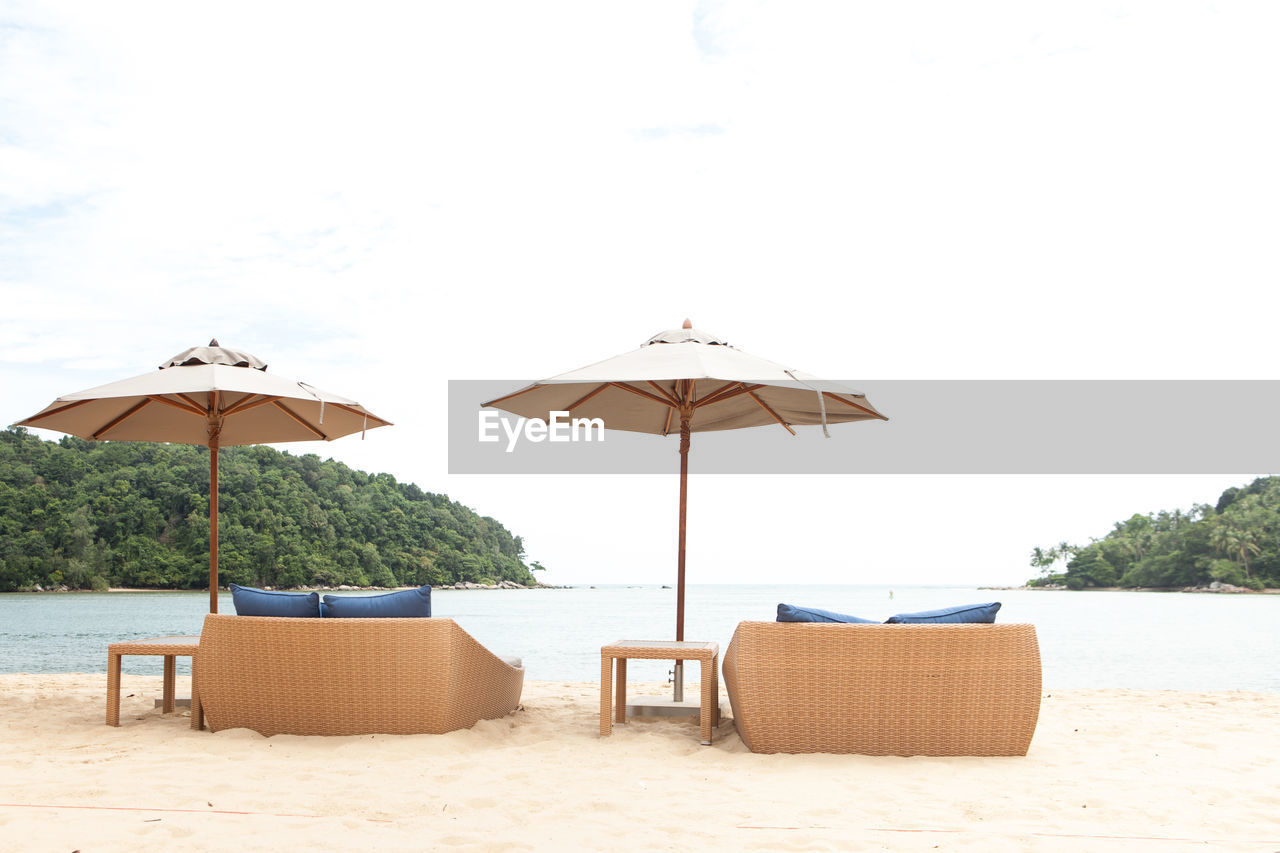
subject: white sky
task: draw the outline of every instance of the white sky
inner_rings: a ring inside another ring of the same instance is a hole
[[[275,371],[354,398],[398,425],[327,445],[291,445],[448,494],[520,533],[550,582],[668,582],[674,577],[677,453],[669,475],[628,477],[449,477],[444,428],[447,379],[540,379],[628,350],[685,318],[751,353],[833,379],[1275,378],[1280,172],[1274,37],[1280,13],[1271,3],[1096,3],[219,3],[4,3],[0,15],[0,422],[15,422],[62,394],[154,369],[163,359],[212,338],[263,357]],[[1219,477],[695,477],[690,488],[690,582],[1017,583],[1034,574],[1025,561],[1032,546],[1099,536],[1129,513],[1188,507],[1250,477],[1236,473]]]

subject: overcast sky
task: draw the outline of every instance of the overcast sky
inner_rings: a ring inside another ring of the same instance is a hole
[[[7,424],[38,411],[55,396],[151,370],[177,352],[212,338],[259,355],[277,372],[356,399],[397,426],[325,445],[290,445],[447,494],[519,533],[552,582],[669,582],[674,576],[678,455],[673,440],[670,473],[612,478],[449,476],[445,454],[448,379],[537,380],[620,353],[686,319],[753,354],[838,379],[1276,378],[1280,147],[1275,95],[1277,10],[1269,3],[589,3],[0,3],[0,420]],[[690,484],[690,582],[1021,583],[1032,546],[1099,536],[1127,515],[1206,502],[1260,471],[1214,476],[703,476]],[[1087,415],[1046,410],[1045,420]],[[832,441],[856,441],[856,425]]]

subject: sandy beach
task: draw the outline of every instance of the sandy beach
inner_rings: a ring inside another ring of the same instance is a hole
[[[104,726],[105,675],[0,675],[0,849],[5,851],[244,850],[945,850],[1280,850],[1280,694],[1098,690],[1044,691],[1039,727],[1026,758],[908,758],[820,755],[754,755],[744,748],[727,716],[710,748],[698,745],[694,720],[634,720],[607,739],[598,736],[598,684],[526,681],[522,709],[509,717],[443,736],[263,737],[246,730],[193,732],[184,711],[164,716],[153,704],[161,691],[161,677],[124,675],[120,728]],[[179,678],[180,697],[190,682]]]

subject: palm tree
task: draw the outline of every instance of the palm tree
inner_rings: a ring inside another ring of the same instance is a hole
[[[1053,552],[1057,559],[1061,559],[1065,568],[1070,560],[1074,555],[1076,547],[1065,541],[1061,541],[1057,547]]]
[[[1261,550],[1256,541],[1257,535],[1255,531],[1243,528],[1228,522],[1221,522],[1212,529],[1210,535],[1210,544],[1217,550],[1240,563],[1244,569],[1246,578],[1251,578],[1249,559],[1251,554],[1256,556]]]

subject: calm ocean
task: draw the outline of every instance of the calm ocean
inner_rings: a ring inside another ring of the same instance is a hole
[[[1280,692],[1280,596],[1121,592],[1042,592],[930,586],[893,587],[875,586],[770,586],[694,585],[687,590],[685,638],[719,642],[724,651],[739,620],[773,620],[778,602],[824,608],[880,620],[893,614],[956,604],[1002,601],[998,622],[1030,622],[1037,626],[1046,688],[1131,688],[1199,691],[1236,690]],[[674,637],[675,591],[657,586],[605,586],[539,590],[434,591],[433,615],[451,617],[495,653],[522,656],[530,680],[595,681],[599,676],[599,647],[619,639],[665,639]],[[0,594],[0,672],[105,672],[107,644],[120,640],[168,634],[199,634],[208,599],[207,592],[143,592],[129,593]],[[630,681],[664,681],[671,662],[633,661],[629,668]],[[127,657],[125,672],[160,674],[159,658]],[[228,593],[219,600],[221,612],[234,612]],[[697,664],[687,668],[687,679],[696,684]]]

